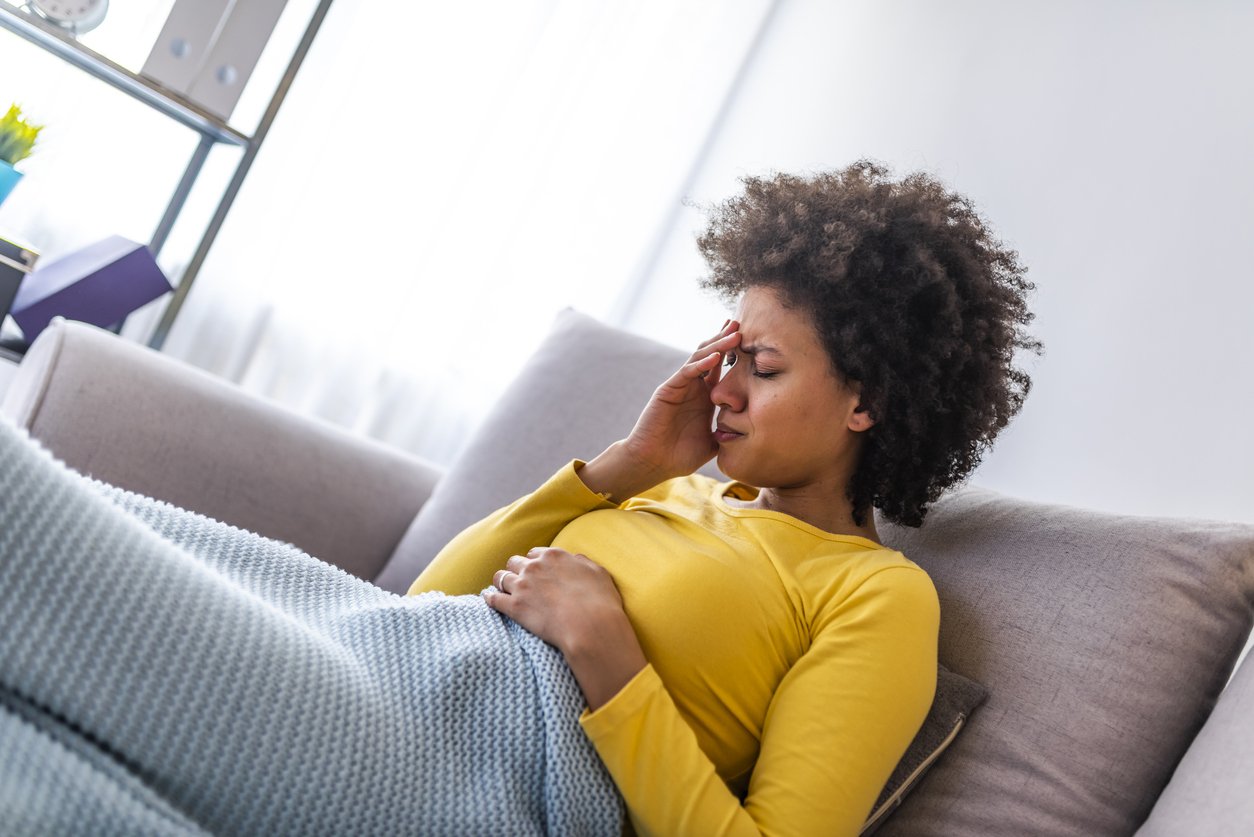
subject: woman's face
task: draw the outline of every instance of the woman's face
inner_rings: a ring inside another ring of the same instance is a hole
[[[859,393],[839,380],[811,322],[803,312],[785,306],[776,292],[765,288],[752,288],[743,295],[737,315],[741,336],[740,346],[727,354],[721,380],[710,391],[716,410],[719,469],[727,476],[758,488],[798,488],[827,485],[842,493],[856,466],[860,432],[872,426],[868,413],[859,410]]]

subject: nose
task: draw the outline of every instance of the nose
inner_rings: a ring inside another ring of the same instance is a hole
[[[710,399],[715,406],[735,412],[739,412],[744,409],[746,397],[743,382],[743,369],[747,364],[736,362],[729,368],[724,368],[720,379],[710,391]]]

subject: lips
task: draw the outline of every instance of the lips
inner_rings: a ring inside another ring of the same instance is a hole
[[[741,438],[744,434],[731,430],[719,423],[713,433],[715,440],[720,444],[728,442]]]

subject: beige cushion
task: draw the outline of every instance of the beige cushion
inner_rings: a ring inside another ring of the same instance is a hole
[[[881,537],[926,569],[936,583],[941,603],[940,659],[989,687],[989,698],[944,758],[881,831],[882,835],[1132,834],[1143,821],[1220,694],[1250,630],[1254,597],[1254,525],[1120,516],[1018,500],[985,490],[968,489],[939,502],[919,531],[879,524]]]

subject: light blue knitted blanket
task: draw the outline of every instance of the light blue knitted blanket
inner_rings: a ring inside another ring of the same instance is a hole
[[[613,835],[620,834],[624,810],[611,780],[576,721],[584,700],[559,652],[487,607],[478,596],[395,596],[294,548],[75,474],[6,420],[0,420],[0,830],[7,834],[521,835],[534,834]]]

